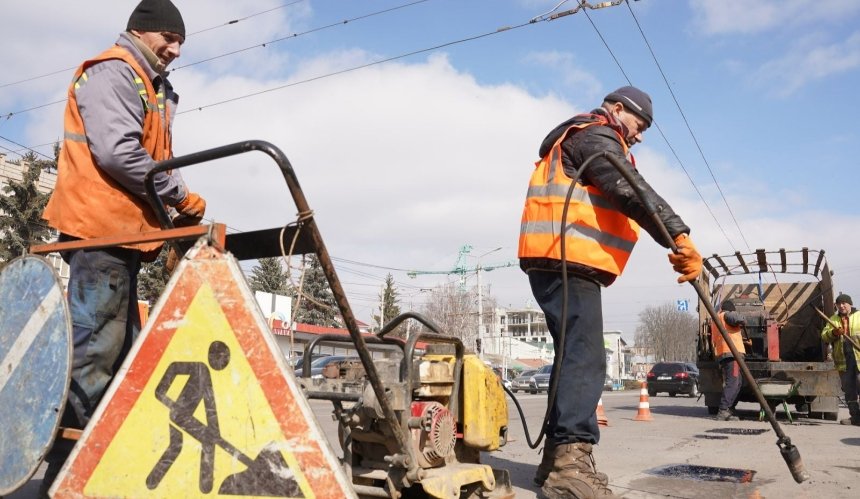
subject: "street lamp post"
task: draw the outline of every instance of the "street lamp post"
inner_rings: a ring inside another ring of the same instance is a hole
[[[480,261],[481,258],[487,255],[502,249],[502,247],[499,247],[486,252],[476,257],[478,263],[476,265],[475,272],[476,270],[478,293],[478,342],[481,346],[479,357],[482,361],[484,358],[484,354],[483,354],[485,347],[483,339],[483,298],[481,278],[481,271],[482,269]]]

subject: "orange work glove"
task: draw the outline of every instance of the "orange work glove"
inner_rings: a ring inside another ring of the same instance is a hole
[[[165,263],[165,268],[168,274],[172,274],[182,257],[177,250],[175,245],[170,245]]]
[[[206,204],[205,200],[196,193],[188,193],[186,197],[182,201],[175,205],[175,209],[182,215],[190,217],[203,217],[205,212]]]
[[[833,335],[838,337],[844,335],[844,332],[842,328],[834,328],[832,331]]]
[[[677,282],[680,283],[691,281],[697,278],[701,274],[703,262],[702,258],[692,241],[687,234],[682,233],[675,238],[674,241],[678,249],[677,253],[668,254],[668,258],[675,271],[682,275],[678,278]]]

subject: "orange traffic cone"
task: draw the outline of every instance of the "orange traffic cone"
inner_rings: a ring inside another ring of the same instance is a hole
[[[602,402],[602,398],[600,398],[597,406],[596,413],[599,426],[609,426],[608,419],[604,411],[603,403]]]
[[[647,386],[647,382],[643,381],[641,385],[640,395],[640,399],[638,407],[638,411],[635,417],[634,416],[634,421],[652,421],[653,419],[651,414],[650,409],[648,398]]]

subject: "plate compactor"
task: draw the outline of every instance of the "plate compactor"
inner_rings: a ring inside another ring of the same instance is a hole
[[[283,442],[250,452],[252,445],[229,433],[227,424],[203,426],[197,433],[172,420],[171,441],[162,446],[176,449],[175,434],[185,431],[185,440],[215,438],[212,448],[233,449],[230,472],[237,478],[252,471],[248,455],[271,456],[266,459],[290,470],[291,496],[311,497],[315,476],[332,472],[347,494],[361,497],[514,498],[508,472],[481,463],[481,452],[497,450],[507,442],[508,414],[504,390],[496,374],[475,355],[467,354],[460,339],[446,334],[425,317],[411,312],[397,317],[375,336],[361,333],[292,166],[279,148],[262,141],[245,141],[160,162],[146,179],[150,200],[155,200],[154,174],[253,151],[266,153],[280,168],[299,215],[283,227],[227,235],[223,224],[175,228],[162,204],[150,201],[164,230],[150,233],[122,235],[101,239],[48,244],[33,248],[33,253],[116,246],[147,240],[164,240],[187,253],[168,286],[168,290],[184,289],[186,278],[199,290],[207,286],[205,273],[191,274],[224,258],[238,295],[253,303],[253,297],[235,261],[307,254],[316,254],[349,335],[321,334],[305,346],[304,363],[296,375],[287,366],[255,301],[244,321],[264,325],[259,335],[269,351],[277,351],[275,385],[294,390],[299,394],[285,413],[302,414],[310,421],[303,435],[290,435],[283,424],[275,428],[283,433]],[[142,401],[124,410],[122,419],[110,410],[123,404],[123,384],[145,364],[135,357],[154,350],[147,346],[171,326],[180,335],[181,321],[164,320],[172,298],[161,296],[141,336],[142,346],[133,350],[105,397],[70,458],[85,464],[67,464],[51,492],[59,497],[126,497],[127,477],[113,490],[98,483],[100,461],[90,458],[115,452],[107,444],[92,450],[104,435],[118,441],[135,430],[125,428],[132,420],[153,421],[163,414],[141,415],[138,406],[164,408],[146,398],[151,382],[133,391]],[[307,399],[331,401],[342,455],[333,459],[303,459],[294,443],[314,436],[312,446],[334,456],[310,411]],[[324,344],[353,349],[358,360],[344,362],[321,377],[310,377],[310,360],[316,347]],[[248,355],[246,364],[239,361],[223,362],[218,371],[207,371],[213,377],[245,365],[248,372],[256,370],[253,355]],[[409,319],[425,326],[404,340],[388,334]],[[159,481],[147,481],[150,490],[157,494],[178,472],[168,468],[157,470]],[[208,480],[216,486],[226,457],[215,454],[214,464],[209,463]],[[234,329],[243,329],[229,309],[237,300],[231,297],[220,304]],[[61,410],[54,400],[45,411],[58,428]],[[274,383],[258,370],[260,381],[252,380],[251,391]],[[197,475],[187,481],[188,498],[198,496]],[[248,340],[239,338],[231,353],[235,357]],[[270,488],[252,481],[250,495]],[[79,482],[80,492],[64,493],[64,486]],[[206,395],[218,399],[219,384]],[[16,485],[26,481],[27,475],[11,479]],[[383,358],[373,358],[377,351],[388,352]],[[170,366],[191,365],[175,360]],[[245,371],[236,371],[231,375],[238,378]],[[217,411],[228,412],[221,403]],[[248,428],[248,435],[261,429]],[[218,277],[210,287],[219,287]],[[26,472],[32,474],[39,462]]]

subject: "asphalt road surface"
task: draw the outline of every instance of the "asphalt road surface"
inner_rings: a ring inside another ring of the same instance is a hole
[[[860,496],[860,427],[842,426],[836,422],[795,418],[790,425],[779,407],[777,417],[785,433],[798,448],[811,479],[800,485],[794,481],[776,445],[777,438],[767,420],[759,422],[759,411],[757,405],[742,403],[738,406],[742,420],[737,422],[718,422],[712,419],[701,401],[683,396],[669,397],[665,394],[649,398],[652,421],[634,421],[639,405],[639,391],[603,392],[603,404],[610,426],[601,428],[601,440],[594,453],[598,470],[608,474],[610,487],[615,494],[627,498],[667,497],[672,498],[843,498]],[[496,468],[507,468],[510,472],[519,499],[535,498],[538,488],[530,483],[541,457],[527,445],[520,418],[510,410],[510,442],[500,451],[487,454],[484,461]],[[535,439],[545,409],[546,395],[519,395],[518,398],[529,420],[529,433]],[[840,418],[849,416],[844,406],[840,411]]]
[[[649,399],[652,422],[634,421],[639,405],[639,391],[603,392],[603,404],[610,426],[601,428],[601,441],[595,452],[598,469],[609,475],[609,484],[614,493],[626,498],[811,498],[820,499],[860,497],[860,427],[842,426],[835,422],[800,418],[794,413],[794,424],[789,424],[781,407],[776,414],[783,430],[799,450],[810,479],[802,484],[795,483],[776,445],[777,438],[768,421],[758,421],[758,406],[745,403],[739,404],[742,420],[738,422],[718,422],[711,419],[701,401],[681,396],[672,398],[664,394]],[[529,448],[521,422],[513,404],[509,403],[509,443],[499,451],[484,454],[483,462],[509,471],[518,499],[536,498],[537,489],[531,481],[540,458],[538,452]],[[532,438],[536,437],[545,410],[546,394],[529,395],[521,393],[517,395],[525,413]],[[311,401],[326,434],[335,438],[337,432],[329,414],[329,402]],[[42,474],[40,469],[24,488],[11,495],[6,499],[27,499],[35,497]],[[841,407],[840,418],[848,417],[847,409]]]

